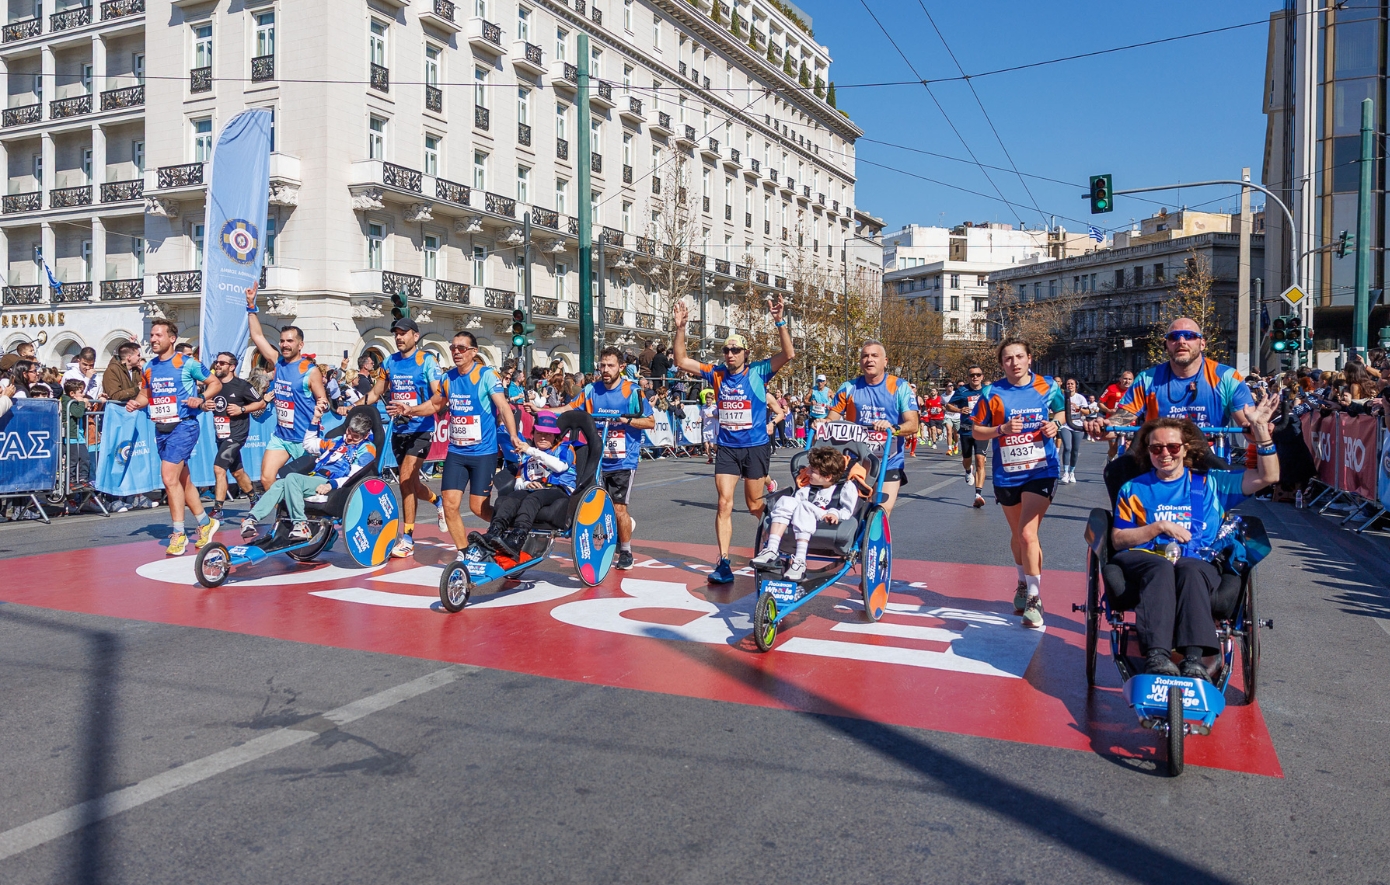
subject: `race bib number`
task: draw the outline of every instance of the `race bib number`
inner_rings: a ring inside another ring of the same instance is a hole
[[[449,441],[451,445],[464,446],[476,444],[482,442],[482,434],[480,416],[474,415],[453,415],[449,424]]]
[[[624,431],[611,429],[605,443],[604,458],[611,459],[620,459],[625,457],[627,453],[627,435]]]
[[[412,387],[408,389],[393,389],[391,392],[391,402],[408,408],[418,405],[419,400],[415,389]]]
[[[172,395],[152,397],[149,404],[149,417],[156,423],[177,423],[179,419],[177,397]]]
[[[229,439],[231,435],[231,420],[229,416],[221,415],[214,415],[214,421],[216,438],[220,440]]]
[[[753,425],[752,410],[752,403],[748,400],[721,400],[718,409],[718,418],[721,426],[730,430],[744,430],[751,429]]]
[[[1001,463],[1006,473],[1026,472],[1044,464],[1046,460],[1046,451],[1042,443],[1043,437],[1040,430],[1027,433],[1003,436],[1000,440],[1000,451]]]
[[[287,429],[293,429],[295,422],[295,407],[292,400],[276,399],[276,417],[278,426]]]

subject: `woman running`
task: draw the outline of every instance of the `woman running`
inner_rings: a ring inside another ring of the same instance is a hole
[[[1038,536],[1039,525],[1050,504],[1061,472],[1055,439],[1065,414],[1065,398],[1055,379],[1034,374],[1031,369],[1031,345],[1023,339],[1007,338],[998,346],[998,360],[1005,376],[984,389],[972,416],[974,440],[993,442],[993,486],[997,502],[1002,505],[1011,531],[1011,548],[1018,576],[1013,606],[1027,628],[1043,627],[1043,609],[1040,597],[1042,554]]]

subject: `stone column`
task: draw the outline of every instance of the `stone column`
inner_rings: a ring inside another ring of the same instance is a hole
[[[107,278],[106,251],[106,231],[103,220],[99,217],[93,216],[91,223],[91,239],[92,245],[90,278],[93,290],[93,300],[99,300],[101,282]]]
[[[41,79],[43,96],[40,105],[41,119],[46,120],[50,119],[50,102],[56,99],[56,68],[54,55],[50,46],[45,45],[41,47]],[[50,8],[51,0],[45,0],[45,21],[47,21],[47,12]]]

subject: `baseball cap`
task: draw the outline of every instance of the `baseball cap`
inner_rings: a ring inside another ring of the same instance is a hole
[[[532,432],[537,431],[559,435],[561,432],[558,426],[558,419],[556,413],[551,410],[542,410],[537,413],[535,419]]]
[[[826,381],[827,377],[823,374],[817,375],[815,380],[818,382]]]
[[[747,350],[747,344],[745,338],[741,335],[734,334],[736,335],[731,335],[724,341],[724,346],[729,347],[736,347]]]
[[[408,317],[403,317],[394,321],[391,327],[391,331],[412,331],[418,334],[420,330],[418,324],[412,319]]]

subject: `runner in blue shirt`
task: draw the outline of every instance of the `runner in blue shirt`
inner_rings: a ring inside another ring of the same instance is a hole
[[[640,456],[643,431],[654,428],[656,423],[650,402],[642,395],[637,382],[624,377],[621,351],[614,347],[606,347],[601,352],[597,367],[599,379],[585,386],[579,398],[557,412],[580,407],[595,417],[596,423],[608,425],[604,454],[601,464],[603,485],[614,507],[618,522],[619,553],[615,563],[616,568],[625,570],[634,567],[631,543],[635,523],[628,510]]]
[[[464,489],[468,491],[470,512],[491,524],[494,516],[491,496],[493,477],[497,470],[499,446],[498,423],[507,430],[507,437],[517,452],[524,448],[499,375],[479,360],[476,337],[468,330],[454,333],[449,348],[454,367],[440,379],[437,391],[429,401],[413,408],[414,414],[437,414],[444,421],[447,408],[449,443],[443,467],[441,496],[449,533],[461,555],[468,546],[468,533],[462,521],[461,506]],[[506,526],[496,526],[499,534]]]
[[[386,411],[393,422],[391,444],[397,462],[403,521],[402,536],[391,552],[393,556],[403,558],[413,554],[413,535],[418,499],[423,498],[438,508],[437,519],[441,532],[449,531],[445,511],[433,493],[420,479],[420,470],[433,442],[435,424],[434,409],[422,415],[414,408],[434,398],[440,391],[441,372],[436,358],[419,346],[421,336],[418,324],[408,316],[396,320],[391,327],[398,351],[387,357],[383,365],[384,371],[364,400],[373,405],[383,398],[387,399]]]
[[[1049,506],[1061,471],[1055,440],[1065,416],[1065,398],[1055,379],[1034,374],[1031,369],[1031,345],[1023,339],[1007,338],[998,347],[998,357],[1005,376],[984,390],[971,417],[973,438],[978,442],[993,442],[993,484],[997,501],[1002,506],[1011,531],[1011,548],[1019,577],[1014,596],[1015,613],[1022,615],[1023,627],[1043,627],[1043,608],[1039,597],[1043,558],[1037,530]]]
[[[199,529],[196,547],[203,548],[221,525],[205,513],[196,487],[191,480],[187,462],[199,437],[198,415],[205,398],[218,396],[222,383],[194,358],[174,352],[178,336],[177,325],[166,319],[156,319],[151,322],[150,346],[155,355],[147,364],[140,393],[125,404],[130,413],[146,407],[156,428],[156,444],[161,462],[161,477],[167,494],[172,530],[166,554],[181,555],[186,551],[185,507],[193,513]],[[198,390],[198,382],[207,382],[202,396]]]
[[[795,350],[784,313],[783,297],[779,294],[776,301],[769,300],[769,309],[780,339],[781,351],[770,359],[751,363],[746,341],[741,335],[730,335],[723,344],[723,365],[703,364],[687,356],[685,336],[690,310],[683,302],[677,302],[673,311],[675,330],[673,353],[677,368],[700,376],[714,389],[719,419],[715,473],[718,502],[716,525],[719,559],[709,577],[710,583],[723,584],[732,583],[734,579],[729,553],[732,536],[733,495],[739,479],[743,478],[745,502],[751,515],[761,519],[770,458],[769,439],[767,429],[767,381],[783,366],[794,358]]]
[[[834,395],[828,386],[826,375],[821,374],[816,376],[815,386],[805,398],[805,404],[808,409],[812,430],[825,420],[829,412]]]
[[[903,437],[915,437],[920,427],[920,414],[909,384],[899,377],[886,373],[887,359],[885,345],[875,340],[868,340],[861,345],[860,356],[861,376],[842,385],[837,392],[829,412],[829,420],[845,420],[891,434],[883,453],[887,458],[887,472],[883,488],[883,508],[891,515],[900,487],[906,483]]]
[[[986,444],[977,442],[971,433],[972,421],[971,417],[983,393],[984,371],[979,365],[970,365],[967,370],[967,383],[957,386],[945,404],[946,412],[959,416],[958,443],[967,483],[974,483],[974,507],[981,508],[986,504],[983,495]]]
[[[1206,470],[1207,444],[1200,430],[1188,419],[1163,417],[1146,423],[1137,435],[1129,460],[1150,468],[1124,484],[1116,497],[1112,541],[1117,552],[1113,560],[1124,572],[1127,586],[1137,587],[1136,626],[1148,673],[1210,680],[1203,656],[1218,654],[1219,645],[1211,613],[1211,596],[1222,580],[1212,549],[1225,514],[1245,499],[1279,479],[1279,461],[1267,425],[1279,403],[1279,397],[1268,397],[1248,413],[1258,457],[1257,470]],[[1181,669],[1170,659],[1173,650],[1183,652]]]
[[[265,338],[257,316],[256,295],[257,287],[253,286],[246,291],[250,338],[263,358],[276,366],[273,385],[276,429],[263,454],[261,482],[265,490],[274,483],[280,469],[288,462],[306,454],[305,441],[317,416],[327,411],[330,405],[323,377],[312,358],[303,354],[304,339],[302,330],[295,325],[286,325],[280,331],[278,349]]]

